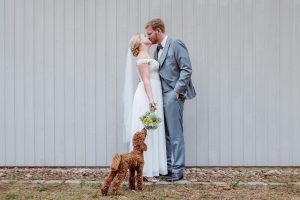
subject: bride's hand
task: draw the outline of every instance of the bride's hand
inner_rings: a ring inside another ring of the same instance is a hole
[[[157,106],[155,102],[153,101],[151,101],[150,100],[149,105],[151,111],[155,111],[157,108]]]

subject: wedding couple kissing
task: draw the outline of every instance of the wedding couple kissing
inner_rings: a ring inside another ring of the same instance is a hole
[[[194,87],[191,80],[192,68],[188,51],[185,45],[181,40],[173,39],[166,34],[164,22],[160,19],[156,18],[149,21],[145,26],[145,33],[138,33],[133,35],[130,40],[125,72],[124,95],[124,108],[125,136],[130,145],[130,150],[132,150],[132,137],[134,133],[143,128],[143,124],[140,122],[139,117],[149,110],[155,110],[155,113],[163,119],[158,129],[152,131],[146,137],[147,150],[144,154],[144,164],[143,175],[145,181],[156,182],[162,179],[171,182],[183,179],[183,172],[185,164],[185,149],[183,127],[183,111],[185,99],[193,99],[196,95]],[[150,56],[149,50],[151,45],[157,45],[154,56]],[[133,81],[136,75],[140,79],[139,83],[136,86]]]

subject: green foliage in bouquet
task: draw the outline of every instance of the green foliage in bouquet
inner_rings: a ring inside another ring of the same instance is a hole
[[[149,111],[144,114],[144,115],[140,117],[140,121],[143,123],[144,127],[148,130],[153,130],[158,128],[159,123],[163,122],[162,121],[160,117],[152,111]]]

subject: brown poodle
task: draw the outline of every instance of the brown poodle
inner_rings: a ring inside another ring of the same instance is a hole
[[[131,152],[124,154],[114,154],[112,157],[112,161],[111,168],[110,172],[108,176],[105,180],[104,184],[101,190],[102,195],[106,196],[108,192],[109,187],[115,176],[117,176],[113,183],[113,192],[117,195],[119,191],[120,185],[125,178],[126,174],[129,168],[129,188],[133,190],[135,189],[135,170],[137,173],[137,189],[142,191],[143,185],[143,175],[144,159],[143,152],[147,150],[147,146],[144,141],[145,141],[147,135],[147,131],[145,128],[140,131],[135,133],[133,137],[133,149]]]

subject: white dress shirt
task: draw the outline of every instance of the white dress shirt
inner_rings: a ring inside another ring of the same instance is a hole
[[[164,49],[168,36],[166,35],[161,43],[161,45]],[[159,59],[162,54],[163,52],[163,49],[160,49],[158,53],[158,57]]]

